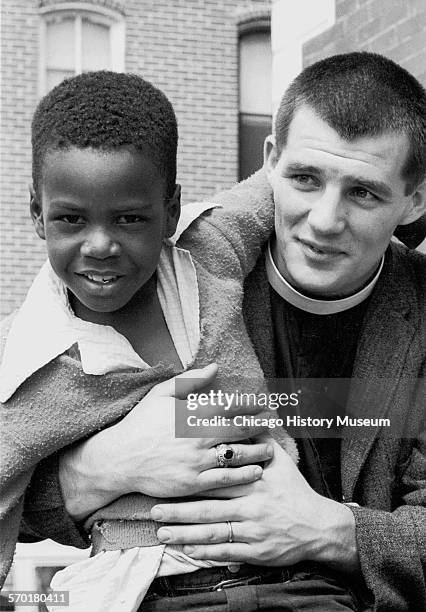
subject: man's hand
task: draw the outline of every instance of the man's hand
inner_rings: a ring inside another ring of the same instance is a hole
[[[288,566],[304,560],[320,561],[347,571],[356,571],[358,567],[358,558],[356,550],[354,518],[351,511],[345,506],[319,495],[310,487],[286,452],[274,441],[274,457],[264,469],[262,478],[250,484],[219,490],[210,494],[222,499],[158,505],[152,509],[152,518],[159,521],[186,524],[163,527],[158,530],[158,536],[161,542],[185,544],[184,552],[197,559],[237,562],[274,566]],[[228,542],[229,532],[227,521],[232,521],[233,543]]]
[[[139,402],[132,411],[117,424],[106,429],[63,454],[60,461],[59,477],[67,511],[77,520],[81,520],[93,511],[126,493],[138,492],[157,497],[175,497],[202,493],[207,490],[253,482],[262,476],[262,468],[255,464],[269,459],[273,453],[270,440],[249,445],[233,443],[234,456],[231,468],[217,468],[215,445],[223,440],[216,438],[175,438],[175,398],[184,400],[189,393],[198,392],[213,381],[217,373],[217,366],[213,364],[200,370],[189,371],[179,376],[178,397],[176,395],[174,378],[157,385]],[[233,440],[243,440],[259,434],[259,428],[233,427],[227,428]],[[227,412],[227,418],[237,414],[257,414],[262,408],[248,406],[240,407],[232,406]]]

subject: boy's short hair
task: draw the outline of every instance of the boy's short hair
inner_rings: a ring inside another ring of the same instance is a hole
[[[107,150],[124,145],[132,145],[149,156],[157,169],[166,179],[167,196],[171,196],[175,190],[177,143],[178,137],[176,117],[171,103],[163,93],[149,82],[137,75],[104,71],[85,73],[63,81],[49,92],[39,103],[34,114],[32,124],[32,166],[34,188],[37,194],[41,195],[40,185],[44,158],[49,151],[68,148],[72,146]]]
[[[377,54],[365,52],[355,52],[332,56],[313,64],[302,71],[290,85],[282,98],[275,120],[275,133],[279,155],[286,143],[290,124],[297,109],[307,104],[344,139],[350,141],[363,136],[377,136],[385,132],[394,131],[407,134],[410,144],[410,152],[404,166],[402,175],[411,190],[423,181],[426,170],[426,97],[424,88],[410,73],[389,59]]]

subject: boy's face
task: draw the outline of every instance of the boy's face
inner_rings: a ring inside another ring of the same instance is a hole
[[[64,282],[75,298],[76,313],[80,303],[84,309],[98,313],[110,313],[120,310],[139,292],[155,272],[162,247],[163,238],[171,236],[175,231],[180,209],[178,189],[173,199],[166,199],[166,182],[147,156],[130,146],[108,151],[75,148],[49,152],[44,160],[40,203],[32,193],[31,211],[38,235],[46,241],[49,260],[56,273]]]

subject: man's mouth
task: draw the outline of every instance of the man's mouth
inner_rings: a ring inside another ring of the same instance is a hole
[[[324,245],[320,244],[307,240],[299,239],[299,242],[310,252],[319,256],[328,257],[333,257],[343,255],[344,251],[331,245]]]

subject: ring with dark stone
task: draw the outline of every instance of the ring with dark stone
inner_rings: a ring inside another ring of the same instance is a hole
[[[232,464],[232,460],[234,456],[234,451],[230,445],[222,443],[215,447],[216,453],[216,458],[218,467],[228,467]]]

